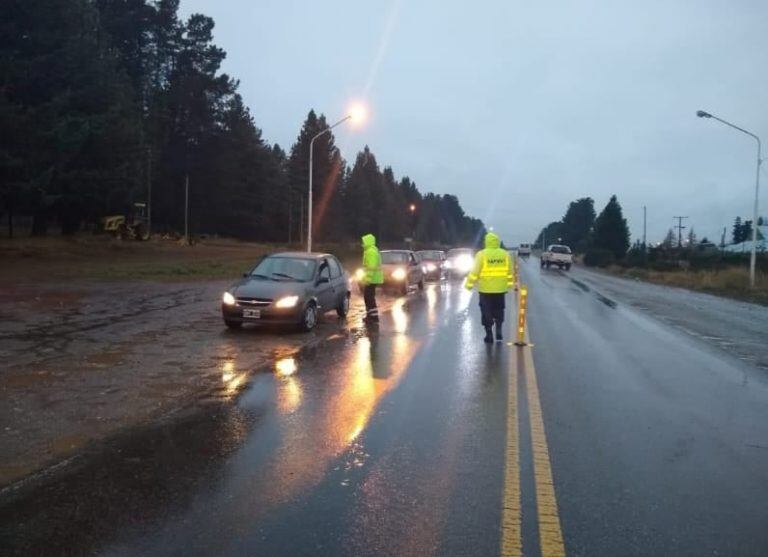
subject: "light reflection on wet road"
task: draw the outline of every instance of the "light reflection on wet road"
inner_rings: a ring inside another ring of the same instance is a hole
[[[505,477],[519,477],[520,550],[526,555],[558,555],[541,524],[549,511],[560,524],[568,555],[767,554],[768,453],[744,446],[768,444],[768,384],[756,371],[614,301],[611,305],[573,284],[564,273],[540,272],[529,264],[523,274],[531,289],[531,331],[535,348],[527,356],[505,343],[486,346],[482,342],[475,296],[455,284],[431,285],[424,292],[393,300],[378,329],[351,327],[295,354],[279,356],[259,374],[242,365],[235,350],[221,352],[219,373],[224,396],[202,402],[159,424],[127,433],[79,458],[67,469],[0,497],[0,548],[3,554],[39,554],[54,546],[69,554],[142,555],[499,555],[502,508],[508,504]],[[519,416],[519,461],[509,463],[506,423],[510,411]],[[551,460],[553,482],[542,490],[540,468]],[[510,373],[521,405],[509,407]],[[514,301],[509,299],[507,330],[511,330]],[[515,474],[505,474],[505,466],[515,466]]]

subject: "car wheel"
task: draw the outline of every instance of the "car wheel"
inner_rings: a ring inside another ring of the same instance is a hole
[[[540,268],[544,268],[545,264],[545,263],[542,259],[540,262]]]
[[[407,295],[408,291],[408,286],[407,282],[404,282],[400,289],[400,294],[404,296],[405,295]]]
[[[572,265],[568,264],[566,265],[565,266],[565,270],[568,271],[570,270],[571,266]]]
[[[242,322],[238,321],[234,321],[225,319],[224,322],[227,327],[231,329],[238,329],[242,327]]]
[[[337,308],[337,312],[338,316],[342,318],[346,317],[349,311],[350,303],[350,293],[345,293],[342,298]]]
[[[316,306],[314,302],[310,302],[306,307],[302,315],[302,320],[300,326],[303,331],[308,332],[312,330],[316,326],[317,322],[317,310]]]
[[[418,285],[418,289],[421,291],[425,290],[424,289],[424,279],[422,278],[423,279],[419,281]]]

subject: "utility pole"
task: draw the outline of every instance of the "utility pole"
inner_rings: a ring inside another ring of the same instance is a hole
[[[687,219],[690,217],[686,216],[674,216],[673,219],[678,219],[678,225],[675,227],[678,228],[678,247],[682,249],[682,230],[687,228],[688,227],[682,225],[682,221],[683,219]]]
[[[147,167],[146,171],[147,187],[147,239],[151,238],[151,218],[152,214],[151,210],[152,204],[152,191],[151,168],[151,159],[152,155],[151,146],[147,150]]]
[[[643,250],[645,254],[647,251],[646,235],[647,231],[647,208],[644,204],[643,209]]]
[[[189,175],[190,174],[186,173],[185,178],[185,239],[186,245],[190,245],[189,230]]]

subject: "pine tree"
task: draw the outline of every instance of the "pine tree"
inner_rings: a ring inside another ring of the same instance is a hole
[[[344,164],[330,131],[321,135],[313,142],[313,237],[319,242],[340,235],[338,209],[340,185]],[[288,170],[289,190],[291,210],[291,219],[295,224],[291,235],[295,240],[302,231],[306,238],[306,207],[305,200],[308,192],[310,143],[315,136],[329,127],[323,115],[319,116],[311,109],[303,125],[296,142],[292,147],[287,166]]]
[[[662,246],[668,249],[670,249],[675,245],[676,237],[673,230],[670,228],[665,236],[664,240],[662,242]]]
[[[581,252],[585,250],[587,246],[587,242],[596,217],[594,207],[594,201],[588,197],[582,198],[570,203],[567,211],[562,220],[562,233],[563,243],[567,244],[575,251]]]
[[[743,227],[741,217],[737,216],[734,221],[732,229],[732,244],[737,244],[743,242]]]
[[[626,254],[630,244],[629,231],[626,220],[623,216],[621,207],[615,195],[610,198],[608,203],[595,221],[594,232],[594,246],[611,252],[616,260],[622,259]]]
[[[753,231],[752,220],[745,220],[742,227],[741,238],[741,242],[752,241]]]

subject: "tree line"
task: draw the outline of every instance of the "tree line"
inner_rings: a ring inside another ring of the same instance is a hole
[[[188,183],[190,220],[193,231],[261,241],[296,242],[306,235],[306,206],[310,139],[328,126],[325,117],[310,110],[295,143],[288,151],[265,140],[238,91],[239,81],[220,71],[226,53],[212,42],[214,20],[200,13],[183,20],[178,15],[179,0],[6,0],[0,25],[0,214],[32,216],[32,234],[43,235],[55,224],[65,235],[95,226],[105,215],[130,213],[134,203],[147,201],[151,189],[152,226],[154,231],[169,232],[182,230],[185,216],[184,198]],[[400,241],[408,235],[425,242],[452,244],[474,242],[483,232],[483,222],[465,215],[455,195],[422,194],[409,177],[398,178],[390,166],[381,167],[368,147],[358,154],[350,167],[341,155],[330,132],[314,141],[314,236],[321,241],[342,241],[372,230],[386,241]]]
[[[562,219],[548,224],[540,232],[535,242],[538,247],[557,243],[568,245],[574,252],[585,254],[585,264],[603,265],[624,259],[630,247],[630,235],[628,225],[617,197],[613,195],[598,216],[595,211],[593,199],[589,197],[581,198],[570,203]]]

